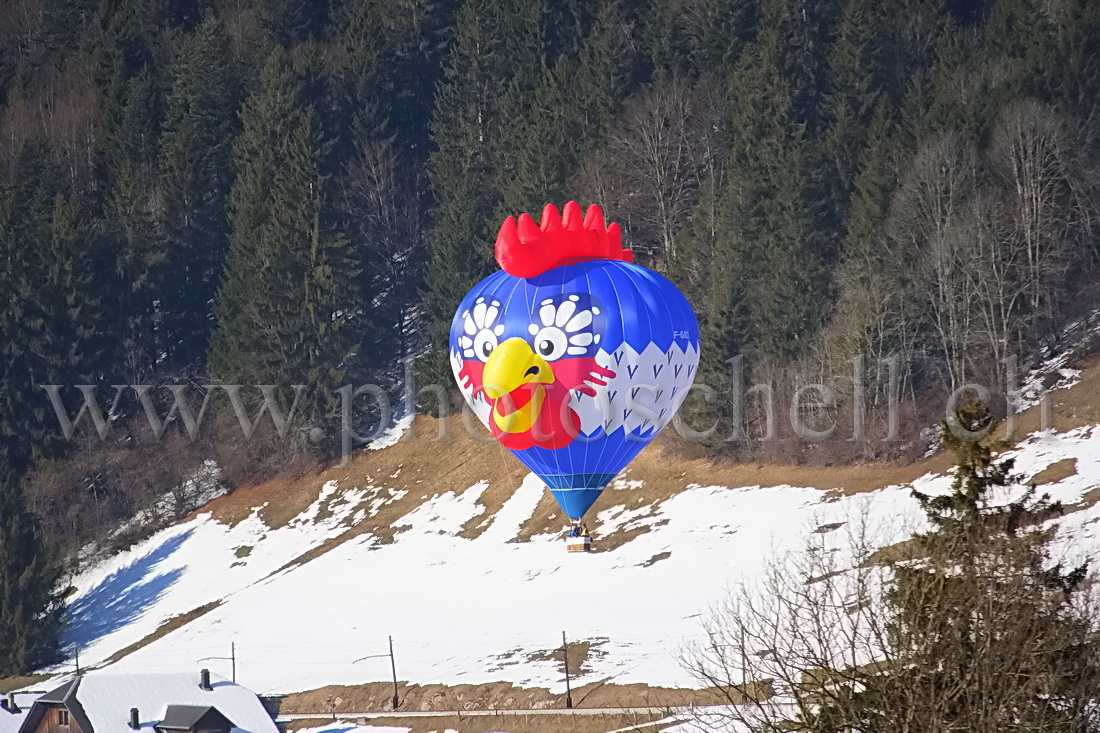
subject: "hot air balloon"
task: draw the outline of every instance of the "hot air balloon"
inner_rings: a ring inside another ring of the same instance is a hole
[[[684,295],[664,276],[633,263],[633,252],[622,249],[619,225],[606,226],[599,206],[591,205],[584,216],[577,202],[568,202],[560,214],[553,204],[545,206],[540,225],[526,214],[505,219],[494,247],[501,269],[474,286],[458,307],[450,332],[450,355],[454,374],[466,401],[495,438],[545,483],[576,528],[608,483],[669,423],[690,389],[698,364],[699,334],[696,317]]]

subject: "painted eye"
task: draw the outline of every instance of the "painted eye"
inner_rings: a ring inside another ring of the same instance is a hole
[[[554,326],[550,326],[540,329],[534,336],[533,343],[538,354],[548,361],[556,360],[565,354],[568,346],[568,339],[566,335],[561,329]]]
[[[497,337],[493,330],[486,328],[479,331],[474,338],[473,344],[475,352],[479,359],[483,360],[487,360],[498,344]]]

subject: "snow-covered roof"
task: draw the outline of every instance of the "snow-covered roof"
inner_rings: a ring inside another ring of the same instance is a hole
[[[12,713],[5,710],[0,710],[0,733],[17,733],[29,710],[31,704],[28,699],[24,705],[24,700],[21,695],[17,700],[20,705],[20,712],[16,713]]]
[[[188,706],[205,708],[214,707],[234,724],[236,730],[252,733],[277,733],[277,728],[256,694],[246,688],[213,674],[210,675],[211,690],[200,687],[200,673],[123,673],[93,672],[80,676],[74,692],[68,684],[67,703],[75,701],[83,711],[93,730],[84,733],[135,733],[129,726],[131,708],[137,708],[141,733],[155,733],[154,726],[167,716],[169,707]]]

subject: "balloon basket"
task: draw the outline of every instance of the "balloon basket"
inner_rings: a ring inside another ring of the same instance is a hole
[[[580,537],[570,537],[566,539],[567,552],[592,552],[592,544],[590,536],[582,536]]]

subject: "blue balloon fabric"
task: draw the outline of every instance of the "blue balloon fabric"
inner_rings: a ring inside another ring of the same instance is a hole
[[[569,519],[578,520],[588,511],[606,485],[668,424],[690,389],[698,365],[699,335],[697,320],[687,300],[671,282],[655,272],[629,262],[611,259],[590,259],[554,266],[532,277],[516,277],[502,270],[490,275],[471,290],[457,309],[449,336],[452,367],[466,401],[499,442],[544,481]]]

